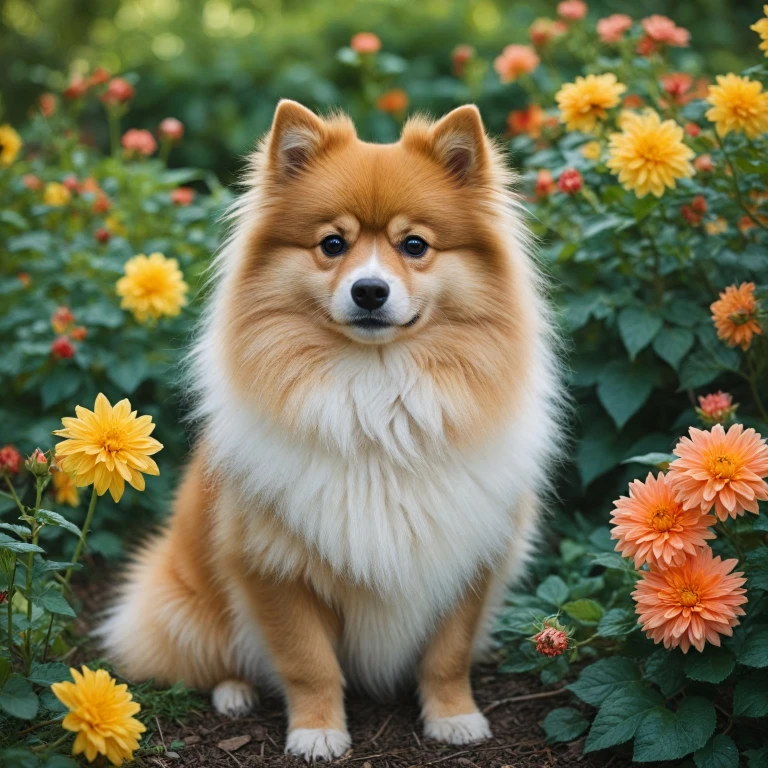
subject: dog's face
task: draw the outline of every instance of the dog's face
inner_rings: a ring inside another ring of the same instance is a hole
[[[479,114],[474,107],[461,107],[433,125],[419,119],[408,123],[398,144],[374,145],[359,141],[351,123],[343,117],[324,121],[294,102],[281,102],[260,160],[262,220],[252,240],[253,268],[246,279],[254,281],[251,299],[303,325],[310,336],[319,330],[363,344],[386,344],[417,336],[436,324],[448,325],[495,311],[500,271],[505,269],[489,225],[490,155]]]

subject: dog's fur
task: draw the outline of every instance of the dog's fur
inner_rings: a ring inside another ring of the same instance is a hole
[[[255,701],[255,683],[275,683],[286,695],[289,720],[287,751],[311,759],[336,757],[349,747],[343,704],[344,681],[383,695],[411,679],[418,680],[427,736],[456,744],[487,738],[491,731],[473,701],[469,680],[470,660],[488,645],[488,626],[507,582],[521,573],[533,549],[541,495],[559,438],[557,376],[550,321],[501,155],[486,136],[476,107],[460,107],[436,123],[411,118],[395,145],[364,144],[344,115],[323,120],[294,102],[282,101],[270,132],[253,157],[246,190],[233,207],[233,230],[216,264],[214,296],[193,359],[203,429],[166,530],[142,549],[100,634],[120,671],[128,677],[212,689],[215,707],[231,714],[245,713]],[[390,284],[389,328],[369,330],[351,325],[350,285],[360,277],[381,277]],[[340,233],[350,244],[344,255],[330,258],[318,246],[324,237]],[[425,256],[410,258],[399,246],[407,235],[420,235],[430,246]]]

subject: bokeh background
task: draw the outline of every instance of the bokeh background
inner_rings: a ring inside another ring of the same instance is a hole
[[[473,44],[481,58],[491,61],[507,43],[528,43],[527,29],[537,16],[555,16],[556,1],[541,0],[525,2],[490,0],[214,0],[4,0],[0,25],[0,90],[5,119],[18,123],[43,91],[61,91],[70,75],[101,65],[111,72],[133,74],[142,83],[125,126],[154,128],[162,117],[174,114],[188,129],[182,149],[174,153],[173,164],[212,169],[224,183],[231,183],[254,139],[267,129],[275,103],[281,97],[293,98],[321,111],[340,106],[354,116],[360,135],[370,140],[390,141],[399,132],[395,118],[374,108],[361,87],[361,70],[345,63],[343,51],[354,32],[371,29],[382,38],[385,54],[378,86],[405,89],[411,109],[439,114],[464,101],[478,101],[490,130],[501,134],[509,111],[527,102],[521,88],[502,84],[490,66],[474,90],[451,75],[451,50],[460,43]],[[674,59],[680,70],[708,75],[745,68],[762,60],[750,29],[761,3],[739,0],[596,0],[590,3],[590,16],[598,17],[622,11],[637,19],[654,13],[666,14],[691,32],[696,49],[676,49]],[[105,124],[97,104],[92,104],[91,132],[106,146]],[[554,50],[554,64],[565,77],[574,60]],[[546,91],[547,68],[541,66],[535,76]]]

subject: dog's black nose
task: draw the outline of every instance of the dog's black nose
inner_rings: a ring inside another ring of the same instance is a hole
[[[390,291],[389,286],[384,280],[377,278],[365,278],[357,280],[352,286],[351,292],[354,302],[360,307],[366,310],[371,311],[378,309],[384,305],[387,300]]]

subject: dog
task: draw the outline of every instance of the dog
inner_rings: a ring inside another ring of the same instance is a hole
[[[339,757],[351,747],[343,704],[346,683],[380,697],[417,684],[426,738],[458,745],[488,739],[492,731],[472,698],[470,664],[491,647],[490,627],[507,585],[522,574],[535,548],[542,503],[561,438],[561,394],[554,327],[541,277],[530,254],[530,240],[502,153],[487,136],[477,108],[463,105],[436,122],[417,116],[405,123],[399,142],[384,145],[361,142],[350,119],[340,113],[322,118],[294,101],[280,101],[270,130],[250,159],[243,192],[232,206],[230,233],[212,267],[212,295],[190,362],[201,432],[166,527],[139,550],[99,634],[118,670],[130,679],[185,684],[212,691],[214,709],[231,716],[245,715],[257,702],[256,685],[276,686],[285,696],[288,720],[286,751],[310,761]]]

